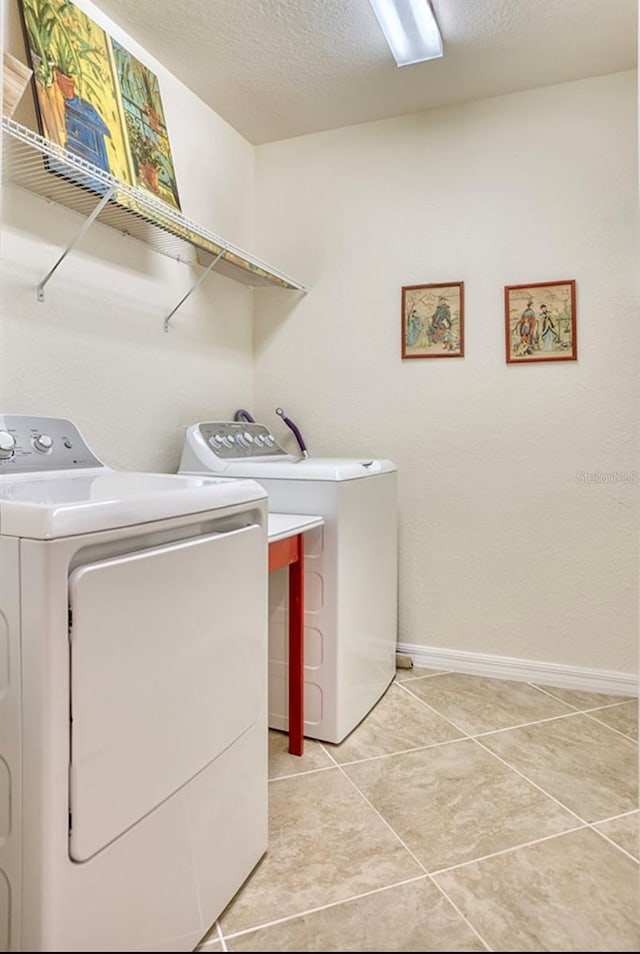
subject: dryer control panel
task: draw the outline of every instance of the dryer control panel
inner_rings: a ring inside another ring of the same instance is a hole
[[[0,414],[0,476],[29,473],[102,467],[102,462],[93,454],[74,424],[65,419],[12,414]]]
[[[282,457],[287,459],[291,456],[278,444],[274,436],[264,424],[231,421],[223,422],[199,423],[198,430],[199,436],[213,453],[222,460],[235,460],[264,459]]]

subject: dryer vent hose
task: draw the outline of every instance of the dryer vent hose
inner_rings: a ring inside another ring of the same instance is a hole
[[[255,420],[251,414],[247,410],[240,408],[235,412],[234,419],[236,421],[244,421],[250,423],[255,423]]]
[[[309,455],[306,446],[299,429],[293,421],[285,415],[283,408],[276,408],[276,414],[282,418],[284,423],[291,429],[296,439],[303,457],[308,459]]]

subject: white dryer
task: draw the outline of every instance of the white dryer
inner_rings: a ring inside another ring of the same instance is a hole
[[[102,465],[69,420],[0,414],[0,950],[17,951],[192,951],[267,849],[267,511],[265,491],[254,481],[119,472]]]
[[[305,611],[304,732],[307,737],[337,743],[343,740],[376,704],[394,677],[397,635],[397,470],[390,460],[297,457],[287,453],[264,425],[250,422],[197,422],[186,429],[180,468],[182,474],[205,474],[256,479],[268,492],[270,512],[321,515],[325,525],[305,535],[304,595]],[[286,589],[282,571],[270,576],[269,621],[269,726],[282,730],[288,729]]]

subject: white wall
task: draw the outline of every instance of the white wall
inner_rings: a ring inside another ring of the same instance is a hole
[[[94,225],[47,285],[45,303],[37,303],[35,289],[82,223],[80,217],[13,188],[4,189],[1,244],[2,318],[0,325],[0,407],[4,411],[69,417],[78,424],[95,451],[110,465],[129,469],[171,471],[178,467],[184,426],[203,418],[228,415],[252,401],[253,292],[231,280],[211,274],[173,317],[168,334],[163,333],[163,319],[199,277],[199,270],[163,257],[99,224]],[[183,214],[239,246],[261,255],[253,245],[254,148],[87,1],[76,3],[159,76]],[[27,63],[15,1],[2,3],[5,48]],[[15,118],[35,129],[31,91],[27,92]]]
[[[400,549],[400,642],[628,673],[637,672],[637,502],[638,321],[637,80],[633,71],[260,146],[257,151],[257,235],[271,260],[284,260],[311,293],[284,318],[279,304],[263,293],[256,298],[255,413],[273,422],[273,407],[281,404],[300,427],[313,454],[391,457],[399,465]],[[578,362],[509,365],[505,363],[503,285],[569,279],[577,281]],[[466,358],[446,360],[400,360],[402,284],[465,281]],[[583,482],[584,474],[623,474],[621,482]]]

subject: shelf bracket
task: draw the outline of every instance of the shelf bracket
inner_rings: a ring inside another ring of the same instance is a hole
[[[211,263],[207,267],[192,287],[187,292],[167,316],[164,321],[164,331],[168,332],[169,321],[181,306],[199,286],[204,280],[223,255],[227,248],[223,247],[216,257],[212,259]]]
[[[113,195],[116,190],[116,185],[111,185],[105,194],[94,210],[87,218],[80,229],[59,258],[37,287],[37,299],[40,303],[44,301],[44,288],[59,266],[83,236],[92,224]]]

